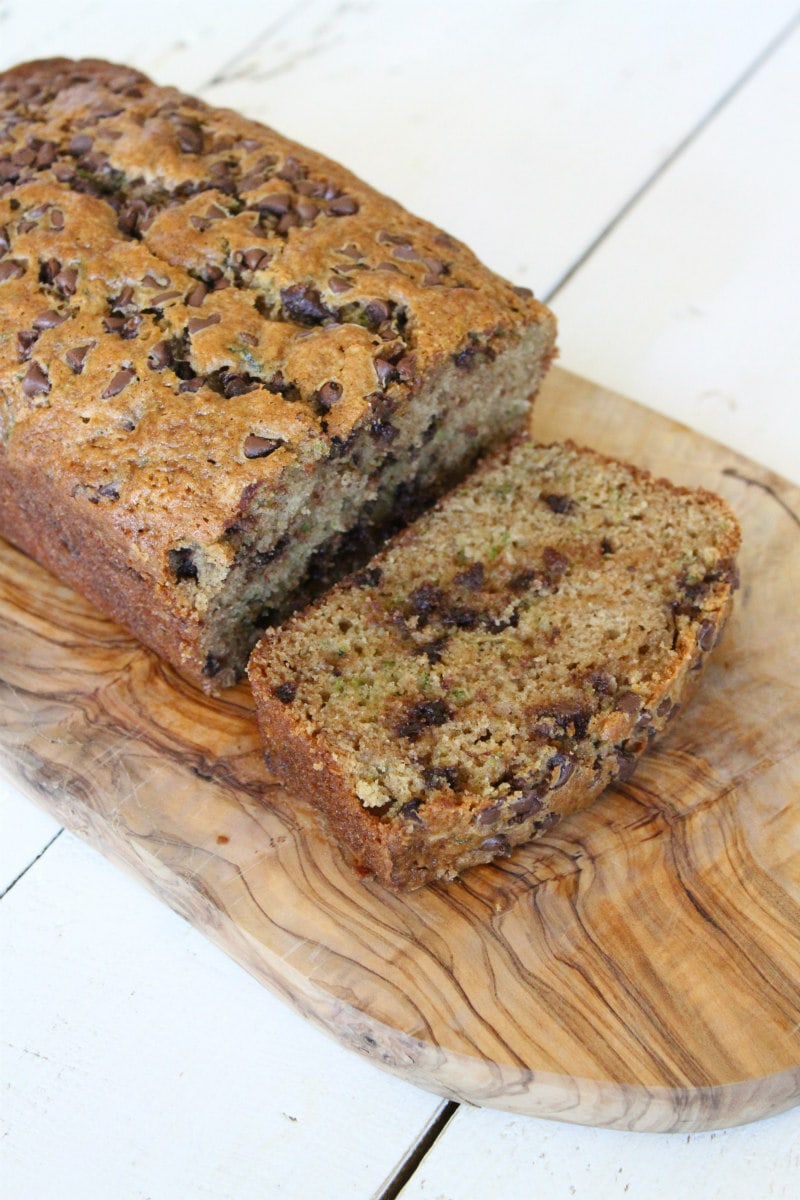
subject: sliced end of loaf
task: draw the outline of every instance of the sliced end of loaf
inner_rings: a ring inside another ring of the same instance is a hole
[[[706,491],[689,492],[575,446],[536,447],[524,441],[495,453],[474,475],[376,557],[369,566],[279,630],[268,631],[249,664],[268,760],[287,782],[320,806],[361,867],[389,886],[405,888],[457,874],[535,837],[561,816],[589,804],[612,779],[628,776],[642,751],[687,700],[726,620],[735,584],[739,529],[726,504]]]

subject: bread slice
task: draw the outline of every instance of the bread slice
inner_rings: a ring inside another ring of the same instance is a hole
[[[503,855],[551,827],[559,817],[590,804],[612,779],[627,778],[645,747],[684,704],[724,626],[736,584],[737,522],[725,503],[706,491],[688,491],[570,444],[541,447],[524,440],[497,452],[431,511],[388,545],[367,567],[279,629],[269,630],[251,657],[249,669],[268,763],[292,788],[320,807],[360,868],[391,888],[413,888]]]
[[[378,530],[398,525],[467,471],[483,450],[520,428],[554,347],[555,323],[546,307],[483,267],[465,246],[378,193],[339,165],[255,122],[153,83],[134,70],[101,62],[56,59],[22,65],[0,76],[0,489],[0,530],[210,691],[236,680],[259,633],[342,565],[349,544],[363,554]]]

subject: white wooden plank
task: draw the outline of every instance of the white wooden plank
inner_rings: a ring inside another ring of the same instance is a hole
[[[0,768],[0,899],[19,876],[49,844],[60,828],[57,822],[21,795],[11,782],[5,779]]]
[[[381,0],[370,5],[322,3],[300,5],[276,33],[231,68],[229,81],[202,90],[206,99],[240,109],[337,158],[390,195],[464,239],[495,270],[542,293],[549,291],[620,208],[757,56],[795,12],[794,0],[675,0],[667,5],[643,5],[632,0],[493,3],[489,20],[484,0],[434,4],[427,0]]]
[[[153,75],[160,82],[195,91],[224,64],[266,33],[279,27],[296,6],[291,0],[266,4],[245,0],[192,0],[191,6],[165,3],[160,0],[139,0],[134,4],[113,4],[106,0],[80,0],[65,5],[58,0],[38,0],[34,6],[24,0],[9,0],[0,10],[0,69],[23,60],[57,55],[69,57],[97,57],[126,62]]]
[[[401,1193],[398,1200],[484,1200],[488,1197],[546,1196],[548,1200],[671,1200],[675,1197],[689,1197],[693,1200],[794,1200],[800,1171],[800,1111],[796,1110],[753,1125],[716,1132],[682,1135],[629,1133],[589,1129],[461,1107]]]
[[[4,1134],[0,1140],[5,1195],[40,1200],[59,1196],[95,1200],[138,1197],[262,1200],[265,1195],[301,1200],[314,1196],[345,1200],[373,1195],[441,1105],[438,1099],[374,1069],[301,1020],[175,915],[66,832],[7,895],[0,907],[0,951],[5,965],[1,1001]]]
[[[800,481],[800,259],[798,255],[797,205],[800,183],[800,32],[796,32],[683,154],[583,266],[554,301],[560,322],[563,364],[666,413],[768,465],[796,482]]]

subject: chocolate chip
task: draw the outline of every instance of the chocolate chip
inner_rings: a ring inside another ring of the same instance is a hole
[[[168,340],[161,340],[150,349],[148,356],[148,367],[153,370],[159,371],[171,365],[173,360],[173,354]]]
[[[617,764],[614,775],[619,782],[627,782],[634,774],[638,761],[637,757],[628,754],[620,748],[617,752]]]
[[[228,371],[222,371],[218,377],[222,393],[228,399],[247,394],[258,387],[258,382],[246,374],[239,374]],[[207,382],[212,383],[211,378]]]
[[[112,316],[104,318],[103,325],[107,332],[114,334],[125,340],[129,340],[137,337],[139,327],[141,323],[141,317],[137,314],[127,316]]]
[[[391,422],[384,420],[373,420],[370,424],[370,436],[377,442],[384,445],[390,445],[398,435],[398,430]]]
[[[104,391],[100,394],[102,399],[111,398],[121,393],[136,376],[135,370],[131,368],[124,368],[118,371]]]
[[[458,790],[461,774],[461,769],[457,764],[447,766],[436,766],[426,767],[423,771],[423,778],[426,788],[433,790],[447,787],[453,791]]]
[[[495,856],[508,856],[511,852],[511,846],[508,837],[504,834],[498,834],[484,839],[477,848],[480,852],[490,853]]]
[[[159,309],[170,300],[179,298],[182,294],[178,291],[164,291],[153,297],[149,302],[147,308],[142,311],[148,311]]]
[[[542,495],[541,498],[554,513],[561,514],[566,514],[572,512],[575,507],[575,503],[569,496],[552,493],[550,494]]]
[[[607,537],[603,537],[601,541],[601,554],[605,556],[615,553],[614,548],[611,542]]]
[[[328,285],[331,291],[338,294],[352,289],[353,285],[351,282],[344,278],[339,276],[332,276],[328,281]]]
[[[399,736],[415,740],[424,728],[440,726],[447,722],[452,716],[452,712],[443,700],[439,699],[431,701],[425,701],[410,708],[406,715],[396,728]]]
[[[269,380],[264,383],[265,388],[271,393],[276,395],[280,395],[288,400],[296,400],[299,396],[299,390],[295,384],[285,379],[282,372],[278,371]]]
[[[142,286],[152,290],[160,290],[168,287],[170,283],[169,277],[157,275],[151,269],[141,280]]]
[[[564,574],[568,569],[569,565],[569,561],[562,553],[551,547],[545,547],[543,553],[543,560],[545,569],[549,576],[558,578]]]
[[[193,335],[209,327],[220,323],[222,318],[220,313],[212,313],[206,318],[192,318],[188,321],[187,328],[190,335]]]
[[[181,151],[185,153],[199,155],[203,150],[203,131],[198,122],[187,122],[178,125],[177,130],[178,144]]]
[[[357,213],[359,210],[358,202],[352,197],[345,195],[335,198],[329,202],[327,210],[331,215],[338,216],[351,215]]]
[[[550,759],[547,764],[547,770],[551,773],[550,790],[556,790],[564,786],[573,773],[576,767],[575,760],[566,754],[559,752]]]
[[[284,310],[290,320],[303,325],[314,325],[336,315],[323,304],[318,290],[309,284],[297,284],[281,290],[281,299]]]
[[[40,314],[33,320],[32,325],[33,329],[40,332],[57,326],[68,319],[68,314],[63,314],[51,309],[47,310]]]
[[[268,266],[272,259],[272,255],[264,252],[262,249],[256,248],[243,252],[242,259],[245,266],[250,270],[263,270]]]
[[[93,143],[93,138],[86,134],[82,133],[74,136],[69,145],[69,153],[75,157],[79,157],[91,150]]]
[[[280,171],[277,172],[277,176],[286,181],[294,183],[306,178],[309,170],[293,156],[289,155],[285,159]]]
[[[664,697],[660,702],[656,710],[656,717],[663,719],[669,715],[672,708],[672,702],[669,697]]]
[[[296,683],[287,681],[273,688],[273,693],[278,700],[284,704],[288,704],[294,701],[297,691],[297,687]]]
[[[6,253],[10,248],[11,242],[9,232],[7,227],[0,227],[0,256]]]
[[[475,824],[480,827],[494,824],[502,817],[505,806],[502,801],[497,801],[481,809],[480,809],[474,817]]]
[[[177,581],[198,581],[198,572],[193,551],[189,546],[170,550],[168,556],[169,566]]]
[[[389,304],[383,300],[375,299],[370,301],[364,306],[363,315],[369,327],[374,328],[378,328],[381,324],[389,319],[391,315],[391,310]]]
[[[426,616],[431,613],[439,610],[445,602],[445,596],[441,589],[432,583],[426,582],[412,591],[409,597],[409,603],[412,610],[415,614]]]
[[[418,645],[413,652],[416,655],[424,655],[432,665],[441,662],[443,650],[448,640],[448,635],[444,634],[431,641]]]
[[[7,280],[21,277],[25,272],[25,265],[20,261],[13,259],[6,259],[0,263],[0,283],[6,282]]]
[[[77,287],[77,269],[72,267],[61,269],[54,277],[53,283],[56,288],[65,298],[74,295]]]
[[[266,212],[279,217],[284,215],[290,211],[292,204],[292,196],[288,193],[272,193],[259,199],[254,206],[259,211]]]
[[[397,814],[398,818],[405,820],[411,821],[417,824],[423,824],[423,820],[419,813],[419,809],[422,803],[421,799],[414,799],[402,805]]]
[[[186,296],[185,301],[187,306],[197,307],[201,306],[209,290],[204,283],[198,281]]]
[[[476,358],[477,350],[475,346],[469,345],[457,353],[453,357],[453,361],[457,368],[467,371],[472,371],[476,365]]]
[[[25,395],[29,397],[49,394],[52,386],[46,373],[38,362],[32,361],[22,382],[22,388]]]
[[[57,208],[53,208],[50,213],[50,220],[52,228],[59,231],[64,228],[65,220],[63,211]]]
[[[381,386],[385,388],[390,383],[398,379],[399,375],[394,364],[381,357],[379,357],[374,360],[375,369]]]
[[[332,406],[341,398],[343,390],[342,385],[334,380],[325,383],[315,394],[314,398],[319,409],[324,413],[329,412]]]
[[[529,288],[524,286],[513,286],[512,289],[517,296],[522,299],[532,299],[534,295],[533,291]]]
[[[31,349],[38,339],[38,335],[36,331],[32,330],[19,330],[16,335],[17,341],[18,354],[20,361],[29,361]]]
[[[203,676],[208,677],[212,677],[220,672],[224,664],[224,660],[210,652],[207,656],[202,669]]]
[[[243,447],[244,456],[248,459],[264,458],[270,455],[283,444],[279,439],[270,439],[255,434],[251,434],[246,437]]]
[[[65,355],[65,361],[72,371],[76,374],[82,374],[87,356],[96,343],[93,342],[88,344],[70,349]]]
[[[55,257],[48,260],[40,260],[39,282],[48,285],[52,285],[56,276],[61,269],[61,263]]]
[[[697,638],[698,644],[703,651],[707,652],[711,650],[715,643],[716,627],[715,623],[709,620],[703,620],[700,625]]]
[[[470,591],[478,591],[483,587],[485,573],[483,564],[480,562],[475,562],[454,577],[453,583]]]
[[[642,708],[642,698],[633,691],[627,691],[617,698],[615,702],[615,709],[633,718],[637,717]]]
[[[539,791],[531,788],[520,795],[511,801],[508,806],[508,811],[517,817],[524,818],[541,810],[543,806],[543,802]]]

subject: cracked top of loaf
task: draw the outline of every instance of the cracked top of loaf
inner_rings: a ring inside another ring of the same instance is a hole
[[[377,432],[436,365],[453,362],[467,370],[533,323],[553,323],[547,308],[486,269],[463,244],[414,216],[333,162],[246,118],[153,83],[133,69],[97,61],[56,59],[26,64],[0,75],[0,452],[52,467],[71,500],[93,505],[110,534],[155,577],[167,578],[167,550],[177,536],[211,545],[262,486],[280,490],[295,471],[309,471],[368,422]]]

